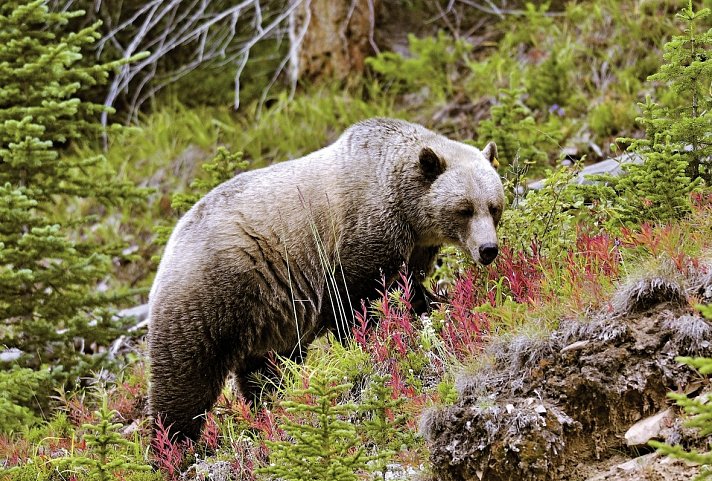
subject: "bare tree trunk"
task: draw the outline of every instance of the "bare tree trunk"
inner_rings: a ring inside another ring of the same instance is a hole
[[[292,44],[292,54],[290,59],[291,75],[292,80],[314,80],[320,78],[331,78],[342,80],[363,71],[365,57],[377,50],[373,37],[376,13],[380,0],[296,0],[301,2],[290,18],[290,37]]]

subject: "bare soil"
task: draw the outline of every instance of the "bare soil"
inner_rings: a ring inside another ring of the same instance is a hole
[[[671,391],[693,393],[705,390],[706,383],[691,369],[675,360],[677,356],[712,356],[712,326],[692,310],[685,300],[691,289],[706,296],[710,291],[708,274],[686,284],[648,279],[633,286],[624,286],[612,304],[617,307],[611,312],[596,314],[593,319],[564,320],[550,336],[539,339],[517,338],[499,341],[485,353],[493,360],[473,374],[462,375],[458,381],[459,399],[455,405],[435,409],[424,416],[421,429],[428,442],[435,479],[446,481],[483,480],[674,480],[691,479],[699,468],[657,455],[645,443],[630,448],[623,437],[632,425],[669,407],[671,403],[666,394]],[[693,432],[683,427],[679,416],[671,416],[655,438],[686,445],[701,443]]]

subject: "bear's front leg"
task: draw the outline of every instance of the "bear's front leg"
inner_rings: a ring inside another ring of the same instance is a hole
[[[436,246],[428,247],[416,247],[411,255],[407,268],[412,280],[413,295],[411,299],[411,304],[413,309],[416,314],[421,315],[427,313],[433,309],[437,303],[441,303],[445,301],[443,297],[429,290],[424,284],[425,280],[433,273],[435,261],[440,248]]]

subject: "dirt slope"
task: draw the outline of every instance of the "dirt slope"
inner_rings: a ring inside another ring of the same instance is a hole
[[[446,481],[475,480],[537,480],[690,479],[698,469],[654,454],[626,463],[632,459],[652,451],[642,440],[629,447],[624,435],[636,422],[664,411],[671,405],[665,394],[670,391],[696,392],[704,389],[703,383],[691,369],[675,361],[676,356],[712,356],[712,326],[690,307],[690,298],[709,302],[712,295],[712,277],[709,266],[702,266],[674,279],[655,277],[639,279],[622,286],[606,310],[589,319],[563,320],[555,332],[543,339],[521,338],[503,340],[490,347],[487,354],[492,360],[487,366],[459,379],[459,400],[455,405],[433,410],[422,419],[422,430],[430,447],[435,479]],[[695,443],[694,433],[684,429],[674,408],[644,424],[652,424],[657,438],[671,442]]]

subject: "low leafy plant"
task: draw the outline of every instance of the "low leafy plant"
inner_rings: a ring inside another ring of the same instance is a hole
[[[630,104],[626,104],[619,99],[613,100],[607,99],[602,102],[592,107],[588,115],[588,121],[591,131],[599,138],[604,139],[622,132],[628,132],[632,131],[635,125],[636,112],[635,108]]]
[[[526,252],[534,255],[555,257],[563,253],[574,244],[576,234],[577,210],[583,206],[584,197],[571,186],[578,173],[578,168],[561,167],[555,171],[546,179],[542,189],[529,191],[525,198],[518,203],[517,207],[505,210],[502,217],[500,231],[504,243],[512,249]]]

